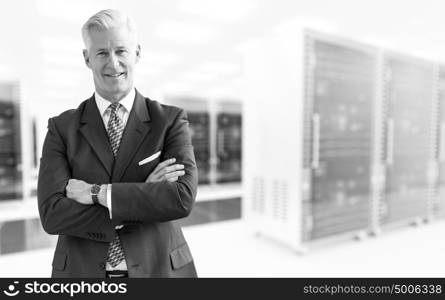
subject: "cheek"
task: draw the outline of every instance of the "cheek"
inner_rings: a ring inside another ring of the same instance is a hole
[[[98,79],[102,79],[100,80],[104,79],[102,77],[102,72],[99,70],[101,69],[95,68],[93,70],[94,77]]]

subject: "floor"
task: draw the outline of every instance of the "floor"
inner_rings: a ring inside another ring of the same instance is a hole
[[[239,219],[184,227],[183,230],[194,257],[199,277],[445,277],[445,221],[437,221],[433,223],[396,229],[382,233],[377,237],[354,240],[332,241],[324,246],[313,249],[304,255],[298,254],[287,247],[268,238],[255,235],[247,230],[244,222]],[[0,277],[49,277],[53,248],[36,250],[0,256]]]

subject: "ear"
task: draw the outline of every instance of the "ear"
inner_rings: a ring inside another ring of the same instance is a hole
[[[138,44],[136,48],[136,63],[138,63],[140,59],[141,55],[141,46]]]
[[[90,68],[92,67],[90,67],[89,54],[87,49],[83,49],[83,54],[85,63],[89,69]]]

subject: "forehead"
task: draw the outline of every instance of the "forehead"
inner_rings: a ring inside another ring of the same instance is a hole
[[[106,30],[91,29],[89,33],[89,48],[92,49],[110,48],[117,47],[134,47],[136,44],[136,34],[132,32],[125,26],[121,26],[117,27],[113,27]]]

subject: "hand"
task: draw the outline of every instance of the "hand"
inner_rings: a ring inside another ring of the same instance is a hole
[[[180,164],[172,164],[176,161],[175,157],[162,162],[158,164],[154,170],[147,178],[145,182],[149,183],[150,182],[158,182],[166,180],[170,182],[174,182],[178,180],[179,176],[183,176],[185,173],[184,169],[184,165]]]
[[[92,184],[89,184],[84,181],[75,179],[70,179],[67,186],[66,187],[66,193],[67,197],[72,199],[81,204],[89,205],[93,204],[92,198],[91,195],[91,190]]]

